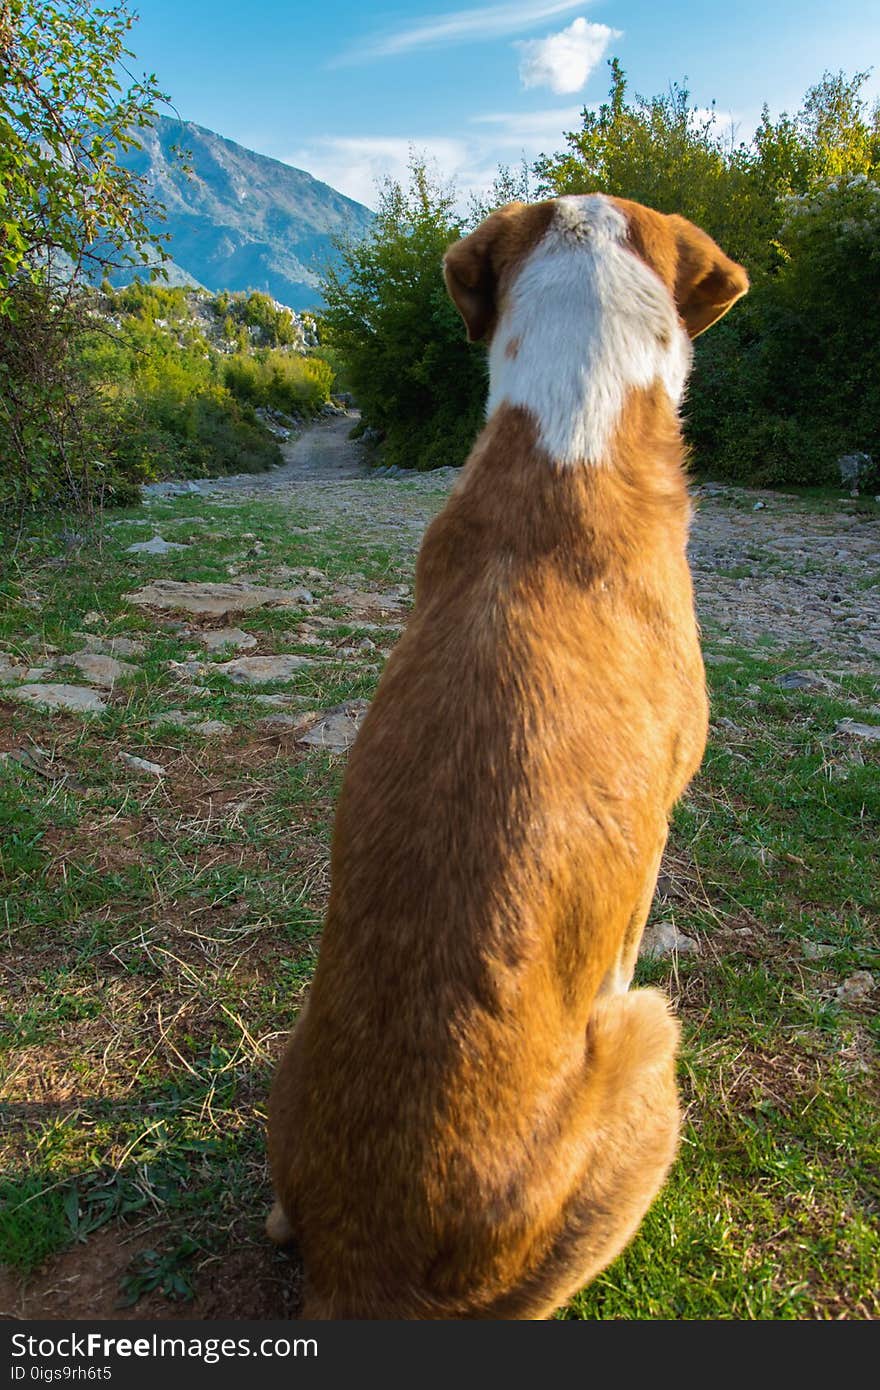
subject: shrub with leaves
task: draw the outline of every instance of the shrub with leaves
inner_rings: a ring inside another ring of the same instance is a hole
[[[223,367],[223,379],[227,388],[239,401],[254,407],[269,407],[291,415],[313,415],[329,400],[334,374],[329,364],[319,357],[296,355],[276,350],[264,350],[253,354],[239,353],[227,360]]]
[[[800,484],[839,483],[838,457],[864,452],[880,463],[880,184],[859,174],[839,177],[812,192],[789,198],[777,243],[781,261],[776,274],[759,282],[743,305],[700,344],[689,408],[690,432],[699,460],[710,460],[713,472],[758,484],[789,483]]]
[[[85,505],[103,494],[114,473],[107,447],[116,423],[103,417],[80,370],[75,348],[88,326],[88,313],[79,293],[82,282],[102,269],[128,263],[153,261],[163,253],[147,223],[160,212],[143,180],[118,164],[118,154],[137,145],[137,132],[153,120],[161,94],[152,76],[122,88],[117,76],[129,54],[124,41],[135,19],[121,3],[105,9],[86,0],[0,0],[0,507],[8,514],[25,506],[65,499]]]
[[[454,193],[431,178],[423,160],[412,158],[409,187],[388,179],[382,191],[376,218],[363,241],[341,244],[339,263],[329,270],[321,287],[328,307],[321,319],[322,337],[343,364],[345,377],[362,410],[363,424],[379,431],[384,440],[384,462],[408,468],[426,469],[463,463],[480,422],[485,395],[485,364],[483,351],[468,346],[460,319],[446,293],[442,276],[442,255],[464,229],[454,210]]]

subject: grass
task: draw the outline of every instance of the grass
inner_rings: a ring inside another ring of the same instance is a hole
[[[187,497],[115,514],[103,528],[73,541],[58,525],[37,526],[7,563],[0,607],[0,647],[36,664],[82,648],[82,634],[138,636],[146,645],[135,675],[115,688],[104,716],[86,719],[0,703],[0,797],[0,935],[4,964],[0,1025],[3,1110],[0,1256],[28,1288],[67,1249],[96,1250],[109,1231],[133,1246],[117,1292],[121,1300],[197,1301],[209,1271],[243,1248],[271,1262],[260,1228],[267,1201],[263,1127],[271,1069],[311,979],[329,883],[328,844],[344,761],[258,722],[277,711],[257,699],[268,690],[286,696],[293,714],[371,695],[404,614],[352,602],[351,594],[409,585],[420,526],[442,503],[443,491],[422,481],[364,484],[362,517],[329,500],[318,509],[277,498]],[[874,1318],[880,1266],[877,1224],[876,1025],[870,998],[846,999],[838,990],[857,971],[878,970],[880,745],[833,734],[845,716],[877,724],[877,682],[864,666],[833,667],[826,693],[782,691],[774,677],[796,665],[824,669],[817,656],[756,641],[748,651],[705,624],[714,726],[703,769],[677,811],[654,912],[699,943],[698,955],[640,965],[640,977],[669,991],[685,1026],[680,1085],[687,1114],[681,1153],[670,1180],[628,1251],[560,1314],[561,1318]],[[124,600],[144,577],[307,584],[315,600],[294,609],[260,608],[232,620],[258,638],[257,652],[298,652],[314,661],[290,682],[254,691],[230,684],[177,616],[151,613]],[[154,528],[193,547],[153,561],[125,553]],[[223,740],[153,720],[180,708],[231,726]],[[835,503],[811,495],[801,517],[832,527]],[[119,761],[120,749],[162,764],[165,777],[143,776]],[[764,556],[756,543],[732,577],[761,572]],[[196,656],[209,667],[195,678],[174,668]],[[724,504],[751,510],[747,493]],[[364,637],[376,645],[344,656]]]

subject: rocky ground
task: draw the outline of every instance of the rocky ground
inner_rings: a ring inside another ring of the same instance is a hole
[[[690,550],[700,618],[742,645],[797,647],[833,656],[856,669],[876,671],[880,650],[880,508],[844,496],[833,511],[792,494],[709,484],[694,487],[696,506]],[[362,447],[347,438],[354,417],[344,414],[321,424],[293,443],[284,445],[285,466],[260,475],[242,475],[188,486],[215,497],[226,492],[253,497],[294,493],[296,502],[312,509],[316,519],[356,521],[368,536],[396,535],[414,554],[427,522],[436,511],[437,487],[451,487],[455,469],[429,474],[398,472],[394,478],[374,478],[368,470]]]
[[[0,637],[0,825],[7,830],[5,1049],[5,1199],[14,1270],[0,1279],[0,1315],[121,1316],[120,1287],[139,1316],[287,1316],[296,1302],[289,1272],[266,1247],[259,1225],[267,1197],[261,1124],[270,1069],[310,977],[328,886],[328,838],[344,757],[410,608],[414,559],[426,525],[445,501],[454,473],[376,475],[345,414],[330,416],[284,447],[285,465],[269,473],[150,488],[142,506],[106,519],[102,535],[34,535],[13,559]],[[697,493],[691,552],[713,707],[713,733],[703,772],[681,808],[658,889],[643,970],[671,993],[688,1029],[683,1079],[691,1129],[672,1185],[644,1231],[651,1259],[594,1288],[569,1316],[860,1316],[874,1308],[863,1168],[877,961],[876,841],[880,706],[880,509],[871,501],[816,499],[703,484]],[[663,1276],[668,1222],[677,1228],[676,1267]]]

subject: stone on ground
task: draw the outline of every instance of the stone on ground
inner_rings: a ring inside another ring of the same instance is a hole
[[[678,955],[700,954],[701,949],[699,942],[692,938],[680,933],[672,922],[662,922],[646,927],[639,951],[641,957],[660,959]]]
[[[198,640],[211,652],[219,651],[225,648],[231,648],[235,650],[246,650],[257,646],[257,638],[237,627],[227,627],[219,629],[211,629],[198,634]]]
[[[151,727],[159,727],[165,725],[169,725],[177,727],[185,727],[195,722],[198,718],[197,713],[176,709],[164,712],[150,719],[149,723]]]
[[[846,718],[837,723],[835,727],[835,733],[844,734],[875,741],[880,740],[880,725],[871,725]]]
[[[124,595],[125,600],[133,604],[168,610],[182,610],[190,613],[222,616],[227,613],[240,612],[270,604],[283,607],[292,607],[311,601],[311,595],[305,590],[275,588],[243,582],[198,583],[158,579],[151,582],[136,592]]]
[[[125,752],[118,753],[119,759],[135,770],[144,772],[157,777],[162,777],[166,775],[166,769],[161,765]]]
[[[786,690],[801,690],[809,692],[815,692],[832,693],[835,688],[832,682],[823,676],[813,671],[793,671],[778,675],[775,679],[775,684]]]
[[[94,652],[83,651],[59,658],[56,665],[74,665],[90,683],[106,689],[111,689],[119,678],[137,673],[138,667],[114,657]]]
[[[325,712],[309,731],[297,740],[302,745],[322,748],[328,751],[340,753],[348,750],[353,743],[370,703],[364,699],[355,699],[346,702]]]
[[[127,553],[143,554],[153,556],[166,554],[172,551],[179,551],[190,547],[185,543],[167,542],[157,533],[148,541],[133,544],[126,548]]]
[[[109,655],[123,658],[143,655],[146,649],[146,645],[143,641],[122,636],[105,638],[95,635],[74,633],[73,635],[83,641],[84,651]]]
[[[868,970],[858,970],[845,979],[836,991],[837,998],[845,1003],[859,1002],[865,999],[873,992],[875,985],[874,977]]]
[[[81,713],[103,713],[106,708],[105,702],[91,689],[68,684],[37,683],[23,685],[9,689],[6,693],[7,697],[52,709],[68,710]]]
[[[257,685],[279,680],[288,680],[294,672],[312,665],[311,659],[302,656],[287,654],[288,655],[243,657],[224,663],[220,663],[210,668],[212,672],[222,674],[235,684],[250,685]]]

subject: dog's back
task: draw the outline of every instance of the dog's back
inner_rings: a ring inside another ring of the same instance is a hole
[[[567,459],[558,413],[520,398],[528,367],[531,305],[522,302],[522,283],[560,219],[559,203],[505,209],[449,254],[446,277],[472,335],[493,334],[493,355],[516,368],[507,391],[494,360],[492,413],[446,509],[430,527],[419,556],[414,612],[353,748],[337,813],[330,903],[315,981],[272,1091],[269,1137],[273,1179],[280,1204],[272,1225],[275,1238],[295,1234],[307,1269],[307,1317],[543,1317],[613,1258],[633,1233],[674,1157],[678,1126],[674,1065],[677,1029],[660,994],[627,990],[666,835],[668,810],[698,765],[705,740],[706,703],[685,549],[689,509],[675,406],[664,379],[628,381],[598,458]],[[661,267],[651,266],[670,311],[651,331],[681,334],[669,349],[682,354],[687,344]],[[578,205],[595,216],[594,200],[562,200],[562,252]],[[571,412],[597,406],[578,397],[577,377],[562,371]],[[585,453],[591,427],[569,432]],[[661,234],[650,220],[632,238]]]

